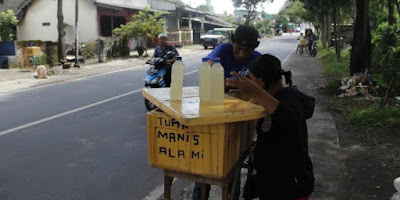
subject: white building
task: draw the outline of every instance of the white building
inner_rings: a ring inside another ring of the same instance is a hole
[[[146,8],[150,8],[150,11],[163,11],[167,13],[164,17],[168,31],[179,31],[182,27],[186,27],[197,30],[207,30],[214,27],[228,27],[232,25],[219,19],[218,17],[210,13],[206,13],[192,8],[155,0],[78,0],[78,41],[81,43],[96,39],[100,36],[105,37],[112,36],[112,30],[122,24],[125,24],[131,20],[131,16]],[[57,42],[58,38],[57,0],[2,0],[4,5],[0,5],[0,12],[11,8],[16,13],[20,21],[17,25],[17,41],[34,41],[36,40]],[[74,43],[75,39],[75,4],[76,0],[63,0],[63,11],[65,28],[65,43]],[[131,49],[135,46],[135,42],[131,42]],[[193,35],[191,37],[193,42]]]
[[[17,41],[29,41],[33,40],[50,41],[56,42],[58,39],[57,23],[58,25],[57,12],[57,0],[34,0],[29,3],[23,18],[21,18],[17,26]],[[91,39],[96,39],[98,36],[97,9],[92,0],[79,0],[78,25],[78,34],[80,42],[85,42]],[[65,29],[66,34],[65,39],[65,43],[73,43],[75,40],[75,0],[63,0],[63,10]]]

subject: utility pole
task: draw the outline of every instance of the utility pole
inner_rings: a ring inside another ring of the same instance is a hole
[[[79,61],[78,56],[79,52],[78,37],[78,0],[76,0],[75,11],[75,63],[74,67],[79,67]]]
[[[57,16],[58,22],[57,26],[58,32],[58,41],[57,45],[58,49],[58,61],[62,61],[65,62],[65,39],[64,22],[63,9],[62,11],[63,5],[63,4],[62,0],[58,0],[57,7]]]

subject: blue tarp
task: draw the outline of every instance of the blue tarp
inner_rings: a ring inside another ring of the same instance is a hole
[[[15,42],[13,41],[2,41],[4,42],[0,42],[0,56],[14,56],[15,54]]]

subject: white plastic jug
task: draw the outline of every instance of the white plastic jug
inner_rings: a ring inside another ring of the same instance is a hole
[[[215,58],[214,60],[214,64],[211,71],[212,71],[212,75],[211,78],[212,82],[211,83],[212,87],[211,92],[211,102],[215,105],[223,105],[224,103],[224,69],[220,62],[220,60],[219,58]]]
[[[170,100],[173,101],[177,101],[182,100],[183,83],[184,73],[184,65],[181,57],[177,57],[177,59],[172,66],[171,82],[170,93]]]
[[[208,62],[208,58],[202,58],[202,65],[200,66],[199,75],[199,93],[200,101],[203,102],[207,102],[211,100],[211,75],[212,77],[211,67]]]

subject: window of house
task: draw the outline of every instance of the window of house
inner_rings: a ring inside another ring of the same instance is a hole
[[[4,4],[4,0],[0,0],[0,4]]]
[[[111,36],[112,34],[112,27],[111,27],[113,24],[113,28],[121,27],[119,26],[122,24],[126,24],[125,18],[120,16],[112,16],[114,17],[108,16],[101,16],[100,19],[100,25],[101,35],[105,37]],[[111,23],[111,19],[113,19],[113,23]]]

